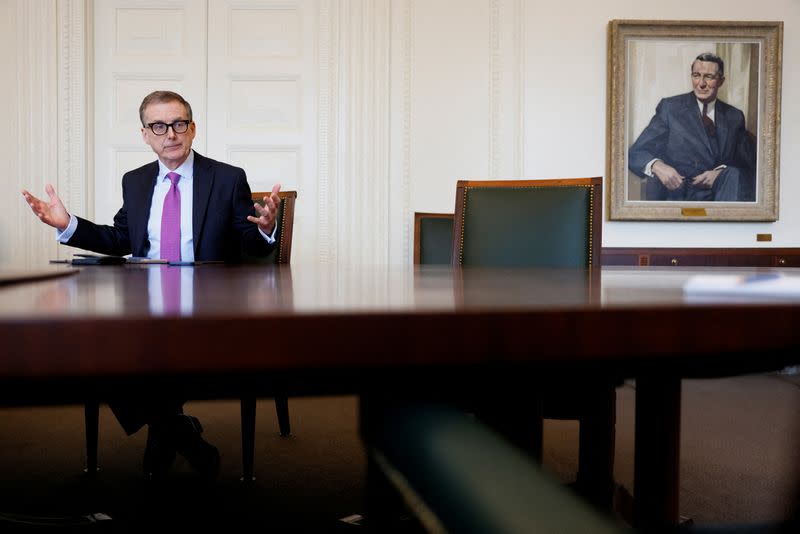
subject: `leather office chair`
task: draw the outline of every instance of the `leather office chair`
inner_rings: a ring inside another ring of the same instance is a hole
[[[248,261],[266,264],[290,264],[295,204],[297,191],[280,191],[281,203],[277,220],[278,227],[275,236],[277,244],[273,252],[264,258],[248,258]],[[256,398],[252,396],[243,396],[241,401],[242,449],[243,472],[242,481],[253,480]],[[85,402],[85,425],[87,456],[86,472],[92,475],[98,470],[97,461],[99,417],[99,401]],[[284,394],[276,394],[275,401],[280,433],[281,436],[288,436],[291,432],[288,408],[288,397]],[[259,203],[270,193],[254,192],[251,196],[252,200]]]
[[[253,259],[256,263],[271,264],[289,264],[291,259],[291,251],[295,205],[297,191],[280,191],[279,195],[281,203],[277,220],[278,227],[275,236],[277,245],[272,253],[265,258]],[[242,396],[241,401],[242,450],[243,473],[242,481],[253,481],[256,407],[256,396]],[[290,435],[291,430],[288,406],[288,398],[286,394],[278,394],[274,396],[280,434],[284,437]],[[264,197],[269,195],[269,192],[252,192],[252,198],[254,202],[262,203]]]
[[[452,242],[453,264],[457,266],[522,267],[588,267],[599,265],[601,241],[601,201],[602,183],[601,178],[580,179],[495,181],[459,181],[457,185],[455,221],[455,238]]]
[[[625,530],[612,521],[610,514],[604,514],[570,492],[528,457],[479,421],[457,410],[438,404],[424,403],[370,404],[362,405],[361,427],[368,454],[367,526],[374,532],[406,532],[397,528],[397,503],[403,500],[427,532],[448,532],[471,533],[502,532],[617,533]]]
[[[414,253],[413,262],[417,265],[451,265],[451,258],[453,227],[453,214],[441,213],[432,213],[414,212]]]
[[[602,178],[581,178],[577,179],[495,181],[459,181],[457,185],[456,206],[452,244],[452,262],[454,266],[581,268],[599,265],[601,247],[602,197]],[[541,418],[580,419],[579,471],[576,487],[592,500],[605,507],[610,507],[614,487],[613,466],[616,382],[596,384],[591,378],[577,390],[586,394],[584,399],[578,397],[570,382],[545,388],[539,408],[538,426],[531,430],[529,414],[510,415],[504,406],[487,406],[496,426],[536,456],[541,457]]]

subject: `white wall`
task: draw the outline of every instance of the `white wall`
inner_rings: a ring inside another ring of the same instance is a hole
[[[796,33],[800,19],[800,3],[792,0],[778,0],[753,4],[711,0],[706,3],[615,0],[600,2],[565,0],[555,3],[525,0],[501,2],[522,17],[522,176],[529,178],[606,176],[606,70],[608,21],[615,19],[670,20],[784,20],[780,193],[780,216],[777,222],[626,222],[604,220],[603,245],[609,247],[797,247],[800,243],[800,182],[793,178],[800,170],[800,162],[791,155],[800,135],[796,119],[800,116],[797,100],[786,96],[798,93],[800,79],[794,66],[800,53],[800,41]],[[513,178],[518,176],[490,172],[487,159],[491,153],[492,125],[488,86],[493,82],[489,54],[493,18],[487,14],[491,2],[472,1],[469,6],[457,1],[416,2],[415,7],[412,107],[416,121],[412,129],[412,209],[419,211],[453,211],[452,186],[458,178]],[[756,233],[772,233],[772,243],[756,243]],[[501,21],[504,34],[514,31],[507,21]],[[505,56],[508,68],[513,68],[515,57]]]
[[[491,111],[490,106],[491,51],[489,33],[490,3],[482,0],[466,0],[456,3],[444,0],[425,0],[414,4],[411,50],[411,168],[412,186],[411,205],[414,211],[454,211],[455,184],[458,179],[472,179],[489,177]],[[442,31],[443,24],[447,24],[448,31]]]
[[[0,160],[3,166],[2,183],[3,194],[0,198],[0,263],[27,265],[45,258],[55,258],[58,253],[54,232],[42,232],[41,225],[32,215],[20,192],[24,188],[44,193],[44,184],[48,182],[58,185],[57,57],[57,32],[55,2],[34,0],[30,2],[0,2],[0,55],[3,72],[0,84],[0,112],[4,123],[0,131]]]
[[[310,9],[317,35],[318,163],[304,180],[312,180],[317,191],[297,201],[314,204],[320,225],[305,231],[316,233],[320,261],[409,263],[410,229],[413,211],[453,211],[455,183],[457,179],[604,176],[606,169],[606,85],[607,27],[610,19],[784,20],[780,192],[780,219],[774,223],[604,222],[603,246],[751,246],[800,247],[800,184],[793,178],[800,170],[800,163],[790,149],[798,143],[800,110],[793,96],[800,88],[800,74],[792,67],[800,55],[800,4],[795,0],[748,3],[641,0],[563,0],[557,3],[534,0],[297,0]],[[90,163],[93,144],[90,134],[79,135],[96,107],[90,90],[81,92],[81,73],[92,69],[91,45],[82,50],[70,35],[91,42],[91,20],[98,3],[85,0],[3,0],[0,4],[0,59],[10,74],[0,88],[8,128],[0,131],[0,157],[8,170],[0,179],[7,193],[0,201],[0,261],[35,264],[71,250],[52,245],[52,232],[32,217],[17,192],[22,184],[41,192],[45,181],[57,182],[71,205],[90,215],[98,185]],[[755,233],[772,233],[772,243],[755,243]],[[65,80],[73,82],[73,92],[64,92]],[[357,99],[347,91],[351,86],[360,92]],[[363,114],[359,102],[372,103]],[[376,59],[389,58],[384,70]],[[373,167],[355,165],[362,158]],[[362,48],[348,52],[348,43]],[[79,155],[89,153],[82,167]]]
[[[794,0],[773,0],[768,2],[744,3],[710,0],[706,2],[610,0],[596,3],[576,0],[562,0],[549,9],[539,2],[540,7],[527,9],[525,16],[526,63],[525,110],[525,169],[528,176],[572,176],[605,174],[606,45],[607,22],[613,19],[676,20],[784,20],[782,111],[779,220],[772,223],[621,222],[604,220],[603,245],[610,247],[644,246],[685,247],[699,246],[744,247],[752,246],[797,247],[800,243],[800,182],[795,178],[800,170],[800,162],[793,154],[800,132],[796,119],[800,116],[797,99],[790,97],[800,90],[798,70],[794,68],[800,56],[800,41],[797,33],[800,20],[800,3]],[[772,233],[772,243],[756,243],[756,233]]]

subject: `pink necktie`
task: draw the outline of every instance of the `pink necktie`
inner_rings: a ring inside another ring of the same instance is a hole
[[[160,258],[172,262],[181,261],[180,233],[180,205],[181,203],[180,192],[177,185],[181,175],[174,172],[169,172],[166,176],[172,182],[169,190],[164,200],[161,224],[161,237]]]

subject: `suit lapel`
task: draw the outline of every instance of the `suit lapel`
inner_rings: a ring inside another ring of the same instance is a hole
[[[128,186],[132,188],[129,193],[130,197],[130,203],[128,207],[128,214],[129,234],[131,241],[131,249],[135,255],[143,256],[147,254],[147,227],[155,184],[158,174],[158,162],[155,161],[140,168],[139,174],[135,180],[129,182]]]
[[[690,130],[694,132],[697,137],[702,140],[708,152],[709,156],[713,159],[713,151],[707,133],[703,124],[700,110],[697,104],[697,100],[693,93],[689,93],[684,100],[684,104],[687,109],[685,114],[687,126]]]
[[[199,245],[199,241],[205,219],[214,178],[211,161],[195,152],[194,157],[193,178],[194,182],[193,187],[193,238],[195,257],[197,260]]]
[[[721,157],[725,153],[726,147],[728,140],[729,127],[729,122],[727,119],[727,106],[718,99],[717,100],[715,106],[715,124],[717,140],[719,147],[719,153]]]

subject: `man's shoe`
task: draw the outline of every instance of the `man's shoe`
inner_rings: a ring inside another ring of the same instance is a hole
[[[146,445],[143,458],[143,472],[145,480],[149,482],[153,482],[164,479],[168,471],[174,462],[176,455],[175,445],[169,432],[165,432],[164,429],[157,426],[148,425],[148,432]]]
[[[220,468],[220,456],[217,448],[206,441],[201,436],[203,430],[199,420],[195,417],[183,415],[177,416],[176,423],[173,427],[175,447],[178,453],[185,457],[193,469],[198,472],[203,479],[210,481],[217,478]]]

